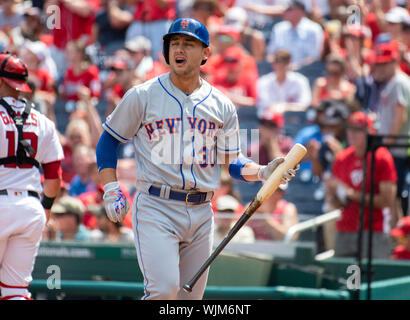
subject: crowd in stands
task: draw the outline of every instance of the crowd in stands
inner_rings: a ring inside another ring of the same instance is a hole
[[[195,18],[206,25],[211,37],[211,56],[202,67],[202,76],[231,99],[237,108],[241,129],[258,129],[258,141],[242,141],[242,152],[261,164],[266,164],[273,158],[286,155],[292,145],[298,142],[307,146],[308,152],[294,181],[279,189],[259,210],[234,241],[282,240],[290,227],[298,223],[300,214],[318,215],[340,207],[341,219],[324,227],[323,233],[334,239],[325,241],[324,248],[335,249],[336,256],[354,256],[357,242],[366,140],[366,132],[388,135],[410,135],[410,1],[393,0],[146,0],[0,0],[0,50],[14,53],[26,63],[29,71],[29,84],[33,92],[27,97],[56,124],[64,151],[62,193],[52,209],[52,216],[42,240],[132,242],[131,211],[122,223],[111,223],[105,214],[102,197],[104,192],[98,177],[95,155],[95,149],[103,129],[101,125],[129,89],[170,70],[162,54],[162,38],[175,18],[186,16]],[[373,226],[377,257],[410,258],[408,203],[409,180],[407,175],[409,163],[409,148],[389,148],[385,146],[377,149],[374,172],[374,201]],[[215,211],[231,215],[223,220],[216,214],[215,242],[221,241],[261,185],[257,183],[238,184],[222,171],[221,187],[215,194],[212,203]],[[122,188],[131,204],[135,189],[135,169],[133,145],[129,142],[121,146],[118,164],[118,177]],[[368,157],[364,228],[366,232],[369,228],[370,157]],[[383,144],[408,143],[409,139],[386,137]],[[393,251],[395,238],[399,238],[399,246]]]

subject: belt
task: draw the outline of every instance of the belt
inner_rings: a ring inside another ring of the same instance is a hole
[[[151,186],[149,189],[149,194],[157,196],[162,198],[175,200],[182,201],[190,205],[197,205],[211,200],[213,196],[213,191],[208,192],[190,191],[186,192],[182,191],[175,191],[169,188],[170,187],[165,188]],[[167,189],[168,188],[168,193],[166,189]]]
[[[38,193],[34,191],[29,191],[31,190],[27,191],[28,195],[31,196],[35,197],[39,199],[40,199],[40,197]],[[7,195],[9,194],[8,190],[4,189],[5,190],[0,190],[0,195]]]

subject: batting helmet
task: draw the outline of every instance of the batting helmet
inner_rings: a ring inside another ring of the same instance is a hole
[[[164,43],[163,46],[163,53],[166,61],[169,65],[169,45],[171,36],[175,34],[183,34],[191,36],[197,39],[202,42],[205,47],[209,47],[209,34],[205,26],[200,22],[192,18],[180,18],[172,23],[169,29],[168,33],[163,36]],[[206,60],[203,60],[201,64],[205,64]]]
[[[10,87],[18,91],[27,92],[32,92],[26,82],[28,75],[28,71],[26,66],[20,59],[13,55],[8,53],[0,53],[0,78],[6,82]]]

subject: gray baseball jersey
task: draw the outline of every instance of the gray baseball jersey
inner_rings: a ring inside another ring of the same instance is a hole
[[[168,73],[129,90],[103,125],[104,129],[119,141],[124,142],[133,139],[136,152],[136,170],[137,184],[150,183],[166,184],[173,188],[187,190],[195,188],[201,191],[209,191],[219,188],[220,170],[216,170],[222,155],[226,153],[236,153],[240,151],[240,144],[238,122],[236,110],[232,102],[219,91],[203,80],[200,88],[189,96],[185,94],[172,84]]]
[[[191,294],[187,294],[179,288],[190,279],[209,256],[212,248],[213,230],[213,214],[210,201],[197,205],[190,205],[182,201],[165,199],[149,194],[148,190],[151,185],[164,186],[168,188],[188,190],[195,189],[205,192],[219,188],[221,160],[227,153],[234,154],[240,152],[239,129],[236,109],[232,102],[219,91],[203,80],[199,89],[188,96],[172,84],[168,73],[129,90],[103,125],[104,129],[119,141],[124,142],[133,139],[136,157],[137,194],[133,204],[133,226],[139,266],[144,276],[145,292],[143,299],[201,299],[206,286],[207,272],[202,276]]]

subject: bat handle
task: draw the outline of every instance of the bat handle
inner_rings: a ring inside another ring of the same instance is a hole
[[[241,217],[232,228],[229,233],[205,262],[191,280],[183,286],[183,290],[188,293],[191,293],[193,288],[198,280],[210,265],[225,247],[242,226],[243,226],[250,217],[250,215],[244,213]]]

